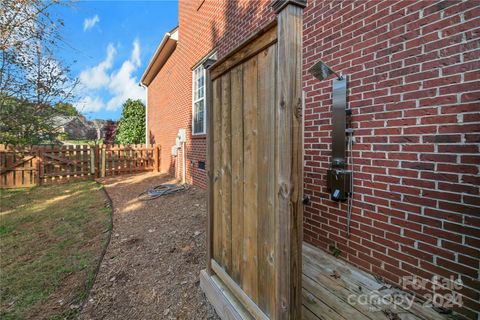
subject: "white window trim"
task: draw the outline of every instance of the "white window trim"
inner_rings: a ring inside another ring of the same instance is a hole
[[[207,117],[206,113],[207,113],[206,89],[207,85],[206,80],[206,71],[201,64],[192,70],[192,135],[196,136],[201,135],[205,135],[206,133],[206,125],[207,125],[206,121]],[[204,112],[203,127],[203,131],[201,132],[196,132],[195,134],[195,103],[200,101],[204,99]],[[204,79],[203,93],[203,97],[196,100],[195,99],[195,72],[198,68],[202,68],[203,75]]]

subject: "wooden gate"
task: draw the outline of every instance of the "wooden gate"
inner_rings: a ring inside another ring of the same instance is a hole
[[[19,147],[4,148],[6,147],[0,144],[0,188],[8,187],[12,188],[25,187],[30,187],[38,184],[38,160],[35,154],[32,154],[31,148]]]
[[[208,274],[202,274],[202,287],[222,318],[289,319],[299,319],[301,310],[301,250],[303,170],[303,159],[301,81],[301,20],[302,8],[293,5],[279,13],[278,23],[265,27],[255,37],[211,67],[207,76],[209,104],[207,113],[208,131],[209,211],[209,240]]]
[[[160,146],[139,144],[135,145],[80,145],[46,146],[42,145],[30,146],[17,146],[0,144],[0,188],[12,188],[29,187],[42,184],[61,183],[81,179],[88,179],[150,171],[159,171],[160,154]]]

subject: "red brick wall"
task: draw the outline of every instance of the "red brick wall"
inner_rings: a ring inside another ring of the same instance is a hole
[[[305,140],[305,194],[311,197],[313,203],[305,208],[305,240],[327,250],[333,245],[341,251],[341,257],[366,270],[401,285],[400,277],[410,275],[431,279],[433,275],[461,277],[464,283],[463,313],[476,320],[480,309],[479,261],[480,257],[480,199],[479,195],[480,89],[480,1],[321,1],[309,0],[304,19],[304,89],[306,93]],[[330,165],[331,121],[331,79],[319,82],[306,72],[319,59],[349,76],[349,102],[353,111],[355,195],[353,205],[351,237],[347,239],[345,230],[347,206],[330,200],[325,185],[325,174]]]
[[[176,49],[150,85],[148,91],[148,129],[150,133],[151,141],[161,145],[161,171],[175,174],[175,158],[171,156],[171,148],[175,143],[176,134],[180,128],[187,128],[187,141],[186,145],[187,153],[187,181],[206,189],[206,171],[198,168],[198,161],[206,161],[206,136],[191,136],[192,122],[192,68],[203,58],[215,48],[219,58],[235,47],[256,29],[274,17],[268,0],[256,1],[231,1],[209,0],[201,1],[179,0],[179,38]],[[181,163],[178,167],[177,177],[181,178]],[[181,162],[181,151],[177,159]]]
[[[393,283],[400,284],[401,276],[414,275],[429,279],[434,275],[461,277],[465,287],[462,291],[465,307],[460,311],[474,320],[479,309],[480,209],[479,185],[480,99],[479,65],[479,2],[437,1],[322,1],[308,0],[304,18],[304,89],[306,93],[305,130],[305,192],[313,202],[305,208],[305,241],[327,250],[333,245],[340,250],[342,258]],[[258,28],[275,17],[267,1],[183,1],[179,3],[179,41],[176,50],[149,88],[149,127],[158,143],[162,144],[162,171],[172,169],[170,153],[178,128],[188,128],[187,164],[194,160],[187,173],[187,180],[206,188],[205,171],[196,168],[199,161],[205,161],[205,137],[191,139],[191,68],[215,46],[220,57],[235,47]],[[352,220],[352,236],[346,239],[346,205],[330,201],[325,186],[325,174],[330,165],[331,95],[330,80],[318,81],[306,72],[319,59],[349,75],[350,105],[353,111],[355,176],[355,196]]]

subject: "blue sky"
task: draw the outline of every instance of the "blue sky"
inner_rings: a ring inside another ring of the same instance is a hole
[[[70,6],[56,7],[53,13],[59,18],[64,19],[65,27],[61,30],[64,41],[59,44],[58,57],[67,65],[71,65],[72,76],[79,78],[80,83],[75,92],[76,97],[74,105],[89,118],[118,119],[121,114],[121,104],[128,98],[139,98],[144,99],[144,90],[137,85],[143,72],[164,34],[174,28],[178,22],[178,6],[177,1],[79,1]]]

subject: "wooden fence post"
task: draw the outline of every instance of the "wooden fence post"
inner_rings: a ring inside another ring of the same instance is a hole
[[[40,185],[40,164],[39,157],[39,153],[37,150],[37,153],[35,157],[35,185]]]
[[[95,146],[90,146],[90,175],[93,176],[94,179],[96,174],[95,169]]]
[[[43,161],[42,157],[43,155],[41,147],[37,149],[36,160],[36,185],[40,186],[42,184],[43,172],[42,173],[43,167]]]
[[[101,162],[101,177],[105,177],[106,173],[106,145],[102,145]]]
[[[94,148],[94,155],[93,153],[94,161],[94,174],[95,178],[99,178],[100,176],[100,160],[99,145],[95,145]]]
[[[154,145],[154,150],[153,148],[154,156],[154,169],[156,173],[160,172],[159,160],[160,158],[160,147],[158,145]]]
[[[206,236],[207,240],[207,266],[206,270],[209,276],[213,275],[212,264],[211,262],[214,256],[214,194],[213,190],[214,182],[214,167],[213,163],[214,157],[214,138],[213,131],[214,133],[213,102],[213,94],[212,96],[213,85],[211,79],[210,68],[214,62],[210,59],[204,63],[204,67],[206,70],[205,78],[206,88],[205,94],[206,108],[207,140],[206,154],[207,184],[208,182],[207,195],[207,232]]]
[[[301,319],[302,303],[302,233],[303,205],[302,201],[303,191],[303,128],[302,81],[302,49],[303,9],[306,4],[306,0],[275,0],[273,7],[277,15],[278,27],[277,93],[278,105],[276,109],[276,161],[275,165],[276,175],[275,187],[277,188],[275,204],[277,210],[275,222],[275,228],[277,233],[276,246],[276,309],[276,319]]]

